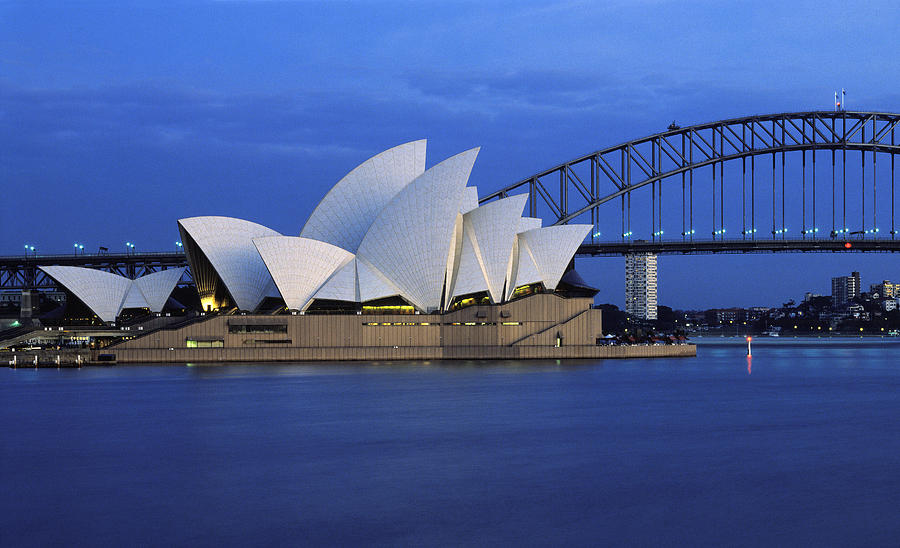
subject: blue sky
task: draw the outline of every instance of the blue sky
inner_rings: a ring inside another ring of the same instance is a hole
[[[891,1],[841,7],[847,2],[635,2],[280,2],[258,1],[184,2],[0,2],[0,177],[3,187],[0,254],[16,254],[27,241],[45,253],[70,251],[74,242],[120,250],[129,239],[145,250],[171,250],[177,237],[176,219],[194,215],[229,215],[259,222],[286,234],[295,234],[326,190],[355,165],[381,150],[412,139],[429,138],[429,165],[475,145],[483,147],[470,181],[484,193],[579,155],[661,130],[675,118],[683,125],[751,114],[831,108],[833,89],[847,87],[849,108],[900,111],[900,66],[894,58],[900,46],[895,26],[900,10]],[[865,286],[884,278],[900,279],[896,257],[871,255],[770,255],[747,257],[661,257],[660,302],[677,307],[770,305],[801,296],[806,289],[828,293],[830,276],[861,270]],[[600,301],[624,302],[622,259],[579,260],[585,278],[601,288]]]

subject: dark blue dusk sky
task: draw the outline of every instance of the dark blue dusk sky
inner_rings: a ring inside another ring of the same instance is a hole
[[[296,234],[319,199],[345,173],[378,151],[414,139],[429,138],[428,166],[474,145],[483,147],[470,181],[485,193],[582,154],[662,130],[675,118],[683,125],[759,113],[831,109],[833,89],[847,88],[850,109],[900,111],[900,41],[896,27],[900,12],[895,2],[676,2],[635,0],[604,2],[325,2],[0,2],[0,178],[3,190],[0,254],[17,254],[29,242],[41,253],[70,252],[74,242],[120,250],[129,239],[141,250],[173,250],[178,218],[197,215],[229,215],[255,221],[286,234]],[[810,290],[828,294],[831,276],[860,270],[865,287],[884,278],[900,281],[895,255],[791,255],[660,257],[660,303],[679,308],[774,305]],[[598,301],[624,304],[623,259],[579,259],[579,271],[601,291]]]

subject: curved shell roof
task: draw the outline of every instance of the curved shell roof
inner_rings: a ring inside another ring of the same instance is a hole
[[[479,207],[478,202],[478,198],[477,187],[467,187],[464,189],[464,193],[460,207],[460,213],[464,214]]]
[[[480,263],[471,231],[464,231],[462,239],[462,246],[457,260],[458,264],[456,270],[451,293],[452,297],[490,290]]]
[[[105,322],[113,322],[124,308],[148,308],[155,312],[161,311],[178,281],[185,271],[185,267],[170,269],[150,274],[134,280],[115,274],[88,268],[65,266],[49,266],[40,268],[59,283],[68,289]]]
[[[70,266],[44,266],[39,268],[69,290],[105,322],[113,322],[121,311],[124,300],[132,285],[132,280],[112,273],[87,268]]]
[[[119,308],[117,315],[124,309],[129,308],[148,308],[149,306],[146,299],[137,286],[133,282],[129,288],[124,299]]]
[[[528,198],[528,194],[521,194],[485,204],[465,214],[464,219],[464,229],[473,240],[475,253],[493,302],[498,303],[503,300],[503,290],[523,209]]]
[[[201,249],[226,287],[239,309],[251,311],[257,308],[264,298],[274,293],[274,282],[256,248],[253,244],[253,239],[270,236],[281,236],[278,232],[256,223],[235,218],[214,216],[188,218],[179,220],[179,224]]]
[[[538,218],[528,217],[522,217],[519,221],[519,227],[518,232],[523,232],[534,229],[542,227],[542,219]]]
[[[355,302],[360,301],[357,282],[357,262],[355,258],[337,271],[336,271],[316,293],[314,299],[322,299]]]
[[[425,171],[426,140],[418,140],[395,147],[378,154],[361,164],[339,181],[318,204],[301,231],[300,236],[326,242],[356,253],[366,233],[383,208],[408,184]]]
[[[272,236],[273,237],[254,238],[253,242],[270,273],[289,310],[305,310],[315,294],[332,275],[353,259],[353,254],[341,248],[325,242],[302,237]]]
[[[477,148],[456,155],[432,167],[400,191],[380,212],[360,244],[358,254],[393,282],[406,300],[424,312],[439,309],[450,245],[466,183],[478,153]]]
[[[362,259],[358,257],[357,262],[358,285],[359,291],[359,301],[364,302],[402,294],[400,290],[395,286],[381,273],[375,268]]]
[[[524,232],[519,235],[520,251],[520,273],[522,262],[522,255],[527,252],[534,264],[545,287],[550,290],[554,290],[579,246],[592,228],[592,225],[575,224],[573,225],[558,225],[535,229]],[[517,279],[515,284],[520,285],[530,282],[524,282]]]
[[[522,235],[518,234],[515,248],[517,258],[514,273],[507,287],[506,298],[509,299],[512,295],[516,287],[541,282],[541,276],[533,260],[521,240]]]
[[[154,312],[160,312],[164,307],[166,302],[186,269],[182,267],[169,269],[149,274],[136,279],[133,283],[135,289],[139,290],[145,301],[148,308]]]

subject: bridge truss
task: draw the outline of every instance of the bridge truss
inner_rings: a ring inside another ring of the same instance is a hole
[[[897,136],[900,114],[840,111],[788,113],[748,117],[678,128],[590,153],[523,179],[484,197],[482,203],[526,191],[529,195],[528,214],[543,217],[550,225],[589,221],[594,227],[588,243],[580,249],[581,254],[625,253],[630,244],[640,242],[642,249],[658,252],[703,253],[722,251],[897,251],[889,242],[899,238],[895,217],[895,157],[900,151]],[[827,241],[870,240],[878,243],[848,248],[842,245],[824,246],[810,242]],[[600,227],[617,216],[620,230],[613,238],[602,238]],[[877,222],[889,219],[889,227],[882,231]],[[781,241],[777,246],[763,244],[761,240]],[[703,240],[709,245],[685,245]],[[640,210],[631,205],[641,199]]]
[[[34,289],[51,290],[57,288],[56,282],[37,267],[51,265],[78,266],[98,269],[134,279],[144,275],[170,268],[188,266],[184,252],[150,252],[152,253],[106,254],[31,255],[0,257],[0,290],[23,290]],[[193,283],[189,269],[187,269],[178,285],[188,285]]]
[[[579,251],[580,255],[612,255],[636,253],[692,253],[807,251],[811,252],[900,251],[895,214],[895,161],[900,149],[900,113],[821,111],[754,116],[678,128],[593,152],[523,179],[482,198],[482,203],[525,191],[529,194],[528,214],[554,224],[589,221],[595,228]],[[57,284],[37,268],[42,265],[74,265],[95,268],[133,278],[168,268],[188,266],[183,252],[0,257],[0,290],[53,289]],[[614,238],[602,237],[601,225],[618,224]],[[189,269],[180,284],[192,284]],[[884,231],[877,223],[890,219]]]

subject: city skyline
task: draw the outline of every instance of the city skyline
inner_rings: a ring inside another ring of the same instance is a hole
[[[82,6],[4,3],[0,9],[5,54],[0,60],[0,140],[6,152],[0,164],[6,183],[0,255],[21,254],[23,244],[35,245],[38,253],[71,252],[73,244],[119,249],[131,241],[142,251],[172,249],[179,236],[174,219],[197,215],[225,215],[265,222],[284,234],[296,234],[322,195],[343,173],[379,150],[427,136],[438,158],[478,145],[483,146],[471,183],[486,192],[587,152],[660,131],[675,119],[681,126],[756,113],[831,109],[832,91],[847,88],[848,109],[899,110],[898,67],[880,63],[874,51],[889,51],[898,42],[887,18],[878,15],[887,2],[853,8],[872,25],[864,38],[843,24],[842,3],[755,4],[721,7],[714,3],[681,4],[672,2],[527,4],[336,4],[245,2],[186,2],[167,7],[99,3]],[[825,292],[831,277],[858,269],[864,279],[894,279],[892,255],[786,255],[659,257],[659,304],[681,308],[766,305],[797,297],[812,287]],[[597,300],[624,306],[624,258],[577,259],[583,278],[601,290]],[[271,203],[294,203],[293,212],[271,218]]]

